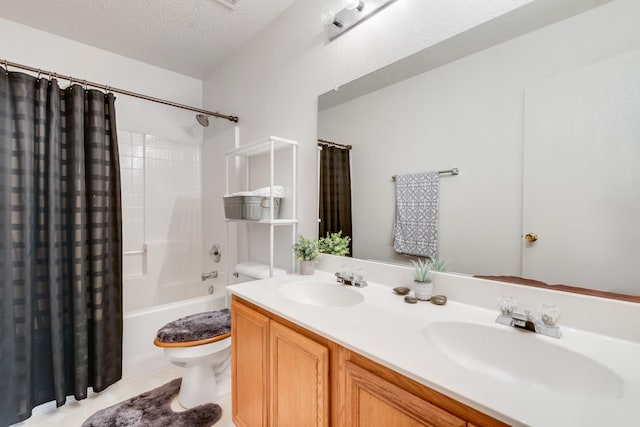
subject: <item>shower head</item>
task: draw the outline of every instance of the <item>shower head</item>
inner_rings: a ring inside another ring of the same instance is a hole
[[[204,127],[208,127],[209,125],[209,116],[202,114],[197,114],[196,117],[196,119],[200,125]]]

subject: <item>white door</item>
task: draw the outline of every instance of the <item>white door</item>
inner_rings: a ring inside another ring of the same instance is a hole
[[[523,277],[541,280],[551,284],[563,284],[640,295],[640,131],[640,51],[634,51],[548,79],[525,91],[523,214],[523,236],[528,233],[537,233],[538,240],[529,244],[523,239]]]

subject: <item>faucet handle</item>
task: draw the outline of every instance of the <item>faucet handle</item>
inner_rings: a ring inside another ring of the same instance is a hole
[[[341,277],[350,281],[353,280],[353,274],[350,268],[346,265],[342,265],[339,272]]]
[[[558,307],[552,304],[542,304],[538,307],[538,311],[540,315],[540,319],[544,325],[553,327],[557,325],[560,317],[560,311]]]
[[[516,298],[510,297],[500,297],[498,300],[498,306],[500,310],[502,316],[508,317],[512,317],[513,313],[517,310],[518,306]]]
[[[354,271],[353,276],[353,282],[354,286],[359,287],[363,287],[367,286],[367,283],[365,279],[366,275],[366,271],[362,268],[358,268]]]
[[[340,271],[336,272],[335,275],[337,277],[337,281],[346,285],[351,285],[353,281],[353,274],[350,270],[348,266],[344,265],[342,265],[340,269]]]

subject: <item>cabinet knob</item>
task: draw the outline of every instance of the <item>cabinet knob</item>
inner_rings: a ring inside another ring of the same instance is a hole
[[[525,233],[524,239],[528,242],[532,243],[537,241],[538,239],[538,235],[535,233],[531,232],[526,234]]]

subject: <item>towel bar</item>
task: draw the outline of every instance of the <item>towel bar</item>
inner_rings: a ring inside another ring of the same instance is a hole
[[[450,174],[453,176],[458,175],[459,173],[459,169],[457,168],[451,168],[453,169],[438,171],[439,176],[440,175]],[[397,175],[393,175],[392,178],[393,181],[395,181]]]

